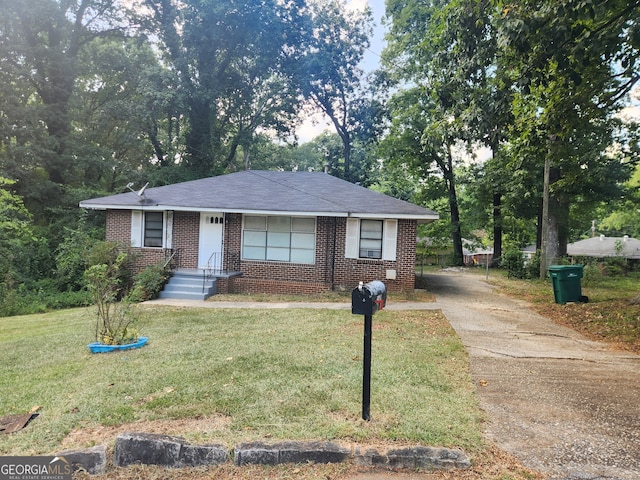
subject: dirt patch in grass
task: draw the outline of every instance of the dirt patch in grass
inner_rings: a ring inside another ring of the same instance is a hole
[[[100,425],[76,429],[64,438],[61,444],[62,449],[78,449],[91,447],[97,445],[113,445],[118,435],[127,432],[135,432],[157,434],[189,438],[203,438],[209,436],[219,436],[228,430],[231,423],[231,418],[223,415],[214,415],[216,416],[181,419],[164,419],[134,422],[115,426],[108,426]]]
[[[597,303],[575,304],[571,303],[564,305],[543,305],[539,304],[534,307],[539,314],[551,319],[556,323],[569,327],[581,333],[590,339],[607,343],[611,348],[640,354],[640,305],[629,305],[628,301],[608,301]]]

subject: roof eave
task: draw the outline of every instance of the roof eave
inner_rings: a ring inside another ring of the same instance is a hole
[[[121,205],[80,202],[79,207],[84,208],[98,210],[138,210],[161,211],[167,210],[174,211],[190,211],[211,212],[234,213],[261,215],[312,216],[364,218],[378,219],[383,218],[391,218],[416,220],[420,223],[429,223],[440,219],[438,214],[405,214],[378,212],[374,213],[349,212],[307,211],[294,211],[243,209],[231,209],[206,207],[190,207],[170,205],[154,204],[139,204]]]

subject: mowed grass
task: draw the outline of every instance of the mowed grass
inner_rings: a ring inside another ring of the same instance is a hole
[[[130,431],[144,431],[145,422],[167,420],[204,422],[212,418],[225,419],[212,428],[180,432],[190,441],[201,443],[220,442],[231,447],[239,442],[258,440],[341,440],[365,443],[388,442],[458,447],[471,453],[482,448],[482,419],[468,367],[468,356],[458,337],[440,312],[428,311],[380,312],[373,317],[371,404],[371,422],[361,421],[363,318],[346,311],[306,309],[268,310],[242,309],[196,309],[139,305],[140,332],[151,339],[143,349],[105,354],[90,354],[85,345],[93,341],[94,309],[75,309],[44,314],[0,319],[0,416],[29,412],[37,406],[39,416],[18,434],[0,435],[0,455],[43,454],[58,452],[71,432],[91,431],[132,424]]]

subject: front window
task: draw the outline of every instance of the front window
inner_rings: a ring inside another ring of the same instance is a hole
[[[359,257],[362,258],[382,259],[383,226],[383,221],[379,220],[361,220],[360,225],[360,234]]]
[[[162,241],[163,231],[163,212],[145,212],[144,221],[144,247],[162,247],[163,245]]]
[[[264,216],[244,215],[242,258],[246,260],[261,260],[313,264],[315,260],[315,218],[308,217]]]

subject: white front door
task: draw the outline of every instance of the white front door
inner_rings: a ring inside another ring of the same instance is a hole
[[[198,263],[198,267],[218,270],[222,270],[223,235],[224,213],[201,212],[200,217],[199,244]]]

